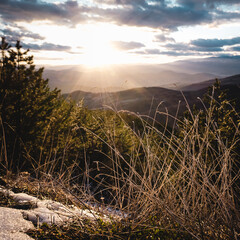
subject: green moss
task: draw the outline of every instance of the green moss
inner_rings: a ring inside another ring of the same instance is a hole
[[[28,230],[27,234],[35,239],[42,240],[48,239],[55,240],[61,239],[70,240],[83,239],[96,240],[100,239],[103,240],[116,239],[143,240],[147,239],[152,240],[159,240],[157,239],[166,240],[182,240],[180,239],[189,240],[194,239],[188,233],[180,231],[174,230],[166,230],[158,228],[151,228],[139,226],[133,230],[131,225],[126,225],[121,222],[110,223],[106,223],[99,219],[95,224],[85,219],[80,225],[79,222],[72,223],[68,225],[59,226],[55,225],[50,226],[44,223],[39,229],[32,230]]]

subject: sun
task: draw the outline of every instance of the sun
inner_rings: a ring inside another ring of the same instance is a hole
[[[95,25],[91,24],[84,26],[79,26],[79,37],[74,39],[78,39],[79,43],[78,44],[82,46],[82,54],[81,59],[84,65],[91,67],[99,67],[105,65],[117,64],[126,62],[128,58],[125,52],[121,51],[122,50],[116,48],[113,44],[119,37],[120,32],[118,31],[119,29],[109,24],[105,24],[96,24]]]
[[[95,23],[81,24],[77,25],[73,28],[69,28],[66,26],[57,26],[49,24],[45,22],[36,22],[30,25],[24,24],[20,25],[34,32],[38,30],[39,34],[45,38],[45,42],[53,43],[55,45],[71,46],[71,51],[40,51],[36,52],[38,59],[38,65],[42,62],[53,65],[82,65],[90,68],[93,67],[103,67],[115,64],[129,64],[141,61],[138,54],[134,54],[133,52],[119,48],[113,43],[117,41],[128,42],[134,41],[137,42],[141,39],[146,39],[146,34],[141,31],[134,28],[121,27],[108,23]],[[150,42],[150,34],[147,38]]]
[[[116,63],[119,57],[118,51],[112,47],[109,41],[96,39],[90,39],[88,43],[85,46],[83,55],[84,65],[91,67],[96,67],[100,66],[113,64]]]

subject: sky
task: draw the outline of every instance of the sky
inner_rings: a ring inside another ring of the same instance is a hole
[[[149,64],[164,63],[189,59],[214,57],[223,58],[238,58],[240,51],[240,0],[75,0],[0,0],[0,36],[4,36],[13,45],[16,40],[21,40],[23,47],[31,50],[36,64],[49,65],[85,65],[90,67],[114,64],[125,64],[140,63]]]

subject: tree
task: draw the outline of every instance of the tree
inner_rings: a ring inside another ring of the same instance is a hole
[[[189,110],[184,113],[183,121],[186,124],[180,124],[180,129],[186,130],[192,127],[196,118],[198,122],[198,130],[199,134],[203,134],[207,128],[211,128],[210,129],[213,135],[211,141],[216,138],[216,133],[218,133],[221,138],[227,146],[231,146],[236,140],[239,136],[239,116],[235,108],[235,100],[229,100],[231,99],[228,94],[228,90],[222,88],[219,80],[217,80],[213,85],[209,87],[207,92],[203,98],[203,109],[198,109],[194,105],[192,111]]]
[[[203,101],[207,104],[211,110],[210,113],[211,115],[209,116],[215,124],[223,141],[225,142],[226,146],[231,146],[236,140],[238,136],[239,138],[239,118],[238,114],[235,109],[235,100],[230,100],[230,97],[228,95],[228,90],[224,90],[221,88],[220,81],[218,80],[217,79],[213,86],[209,87],[208,92],[204,97]]]
[[[60,100],[60,91],[56,89],[51,91],[48,86],[48,79],[42,79],[43,68],[36,69],[33,63],[33,56],[28,55],[29,50],[24,51],[19,41],[16,44],[14,49],[6,42],[5,38],[2,38],[1,49],[1,63],[0,70],[1,74],[0,85],[0,114],[2,121],[2,129],[4,129],[4,134],[6,145],[8,161],[12,160],[12,166],[16,169],[22,166],[27,157],[27,154],[36,151],[36,147],[39,143],[40,139],[42,139],[48,122],[54,112],[58,108],[62,106],[62,100]]]

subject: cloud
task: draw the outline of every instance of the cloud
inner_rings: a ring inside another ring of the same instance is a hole
[[[0,0],[0,14],[2,19],[6,22],[24,21],[27,22],[35,20],[49,20],[54,22],[58,24],[62,23],[63,24],[73,24],[78,23],[85,20],[86,18],[85,14],[89,11],[89,7],[80,6],[77,1],[67,1],[63,3],[50,3],[42,1],[32,0]]]
[[[177,0],[177,3],[183,5],[191,7],[199,8],[202,7],[209,7],[207,8],[213,9],[217,7],[218,6],[222,5],[239,4],[239,0]]]
[[[155,41],[158,42],[168,42],[166,41],[171,42],[175,42],[175,39],[167,36],[164,34],[159,34],[155,36]]]
[[[235,46],[237,47],[232,47],[231,50],[234,51],[240,51],[240,46]]]
[[[146,49],[145,52],[145,54],[156,55],[160,54],[162,52],[158,49]]]
[[[217,57],[220,59],[227,59],[236,60],[240,60],[240,56],[238,55],[226,54],[222,54]],[[238,68],[239,70],[239,66],[238,64]]]
[[[145,47],[145,45],[139,42],[130,42],[118,41],[114,41],[110,43],[116,48],[122,50],[131,50],[133,49]]]
[[[206,48],[217,48],[225,46],[229,46],[233,45],[240,44],[240,37],[234,37],[236,38],[226,39],[199,39],[191,41],[191,44],[195,46]]]
[[[170,43],[163,45],[161,45],[161,48],[149,49],[145,49],[141,51],[134,51],[133,53],[137,54],[152,55],[159,55],[178,56],[193,56],[197,55],[202,56],[217,54],[220,54],[224,52],[224,49],[220,47],[200,47],[192,45],[191,42],[189,43]]]
[[[206,48],[202,47],[193,47],[191,48],[190,49],[190,50],[200,52],[213,52],[211,53],[216,52],[220,52],[225,51],[220,47],[210,47],[212,48],[204,47]]]
[[[203,46],[201,47],[192,45],[191,41],[190,43],[181,43],[171,44],[167,44],[164,46],[168,49],[174,50],[177,51],[184,51],[201,52],[219,52],[224,50],[220,47],[215,47]]]
[[[219,10],[219,6],[223,5],[232,6],[233,3],[240,5],[239,0],[222,1],[220,0],[176,0],[174,4],[168,4],[172,2],[163,0],[159,1],[155,0],[150,1],[144,0],[115,0],[109,1],[102,1],[106,4],[112,5],[116,4],[114,8],[105,8],[103,13],[99,12],[99,16],[104,14],[106,21],[114,21],[115,23],[134,26],[144,26],[163,29],[174,30],[181,26],[189,26],[207,23],[214,23],[222,19],[229,20],[233,18],[240,18],[240,10],[231,12],[228,8],[222,8],[228,10]]]
[[[26,29],[27,28],[22,27],[18,27],[16,31],[14,28],[14,30],[8,27],[5,28],[1,30],[0,31],[5,38],[9,41],[13,41],[20,40],[23,38],[30,38],[36,40],[43,40],[46,39],[42,36],[36,33],[31,32]]]
[[[31,50],[38,50],[55,51],[70,51],[71,49],[71,47],[70,46],[56,45],[51,43],[47,43],[45,42],[39,45],[40,44],[30,44],[32,43],[27,44],[23,44],[21,45],[25,48],[29,48]]]
[[[240,18],[240,11],[235,11],[233,12],[221,10],[217,7],[220,5],[226,5],[239,4],[239,0],[176,0],[176,5],[171,5],[168,1],[162,0],[119,0],[77,1],[68,0],[64,2],[57,3],[33,0],[0,0],[0,15],[4,22],[26,21],[29,22],[35,20],[48,20],[53,22],[56,24],[66,24],[73,25],[88,21],[94,21],[111,22],[122,25],[136,26],[175,30],[181,26],[188,26],[206,23],[212,23],[221,19],[229,20],[235,18]]]
[[[179,51],[165,50],[165,51],[158,49],[146,49],[142,51],[136,51],[132,52],[135,54],[148,55],[159,55],[176,56],[191,56],[196,55],[198,54],[199,56],[199,53],[195,53],[190,51]]]
[[[180,26],[192,25],[199,24],[205,22],[211,22],[211,15],[205,10],[199,11],[193,10],[195,9],[189,10],[183,6],[179,7],[167,7],[163,5],[158,5],[154,6],[146,4],[144,5],[136,5],[132,4],[131,7],[123,8],[105,9],[103,13],[99,12],[100,15],[104,14],[105,18],[105,21],[113,21],[117,24],[121,24],[133,26],[144,26],[154,28],[169,29],[176,30]]]
[[[157,55],[182,56],[192,56],[196,55],[207,56],[211,55],[214,56],[224,56],[229,55],[231,51],[240,51],[240,37],[234,37],[236,38],[224,39],[199,39],[193,40],[187,43],[179,42],[178,43],[174,42],[167,43],[165,44],[161,44],[161,48],[149,49],[145,49],[141,51],[134,51],[133,53],[137,54],[152,55]],[[156,35],[159,40],[163,39],[164,41],[165,37],[166,36],[159,34],[161,35]],[[225,46],[234,46],[226,49],[222,48]]]
[[[161,51],[161,53],[159,54],[170,56],[177,56],[175,57],[180,56],[192,56],[196,55],[201,56],[201,54],[192,52],[183,52],[169,51]]]

